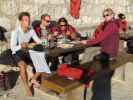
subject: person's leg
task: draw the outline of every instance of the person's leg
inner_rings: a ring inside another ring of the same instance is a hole
[[[49,74],[44,72],[37,72],[33,75],[32,79],[33,79],[37,80],[41,75],[42,73],[43,75],[43,77],[46,78],[50,75]]]
[[[114,71],[111,70],[109,64],[109,56],[107,54],[103,53],[102,53],[98,55],[94,58],[94,62],[98,64],[96,65],[100,67],[100,70],[98,70],[95,76],[92,88],[93,95],[91,99],[92,100],[111,100],[111,79],[114,72]]]
[[[44,72],[36,72],[33,76],[30,81],[31,81],[32,84],[36,87],[40,87],[40,83],[39,83],[38,79],[41,75],[41,78],[45,79],[46,78],[50,75],[49,74]]]
[[[110,74],[109,72],[107,76],[107,74],[103,72],[104,73],[99,74],[97,77],[96,79],[95,77],[92,88],[93,95],[91,99],[92,100],[111,100],[111,78],[109,74]]]
[[[49,58],[49,60],[51,63],[50,70],[52,71],[56,71],[58,67],[59,61],[58,57],[53,57],[55,58]]]
[[[32,91],[31,93],[30,87],[28,83],[28,78],[26,68],[26,63],[25,62],[21,60],[21,61],[18,62],[18,65],[20,69],[20,76],[26,90],[28,96],[32,96]]]
[[[39,81],[37,81],[37,80],[41,74],[40,72],[38,72],[34,73],[34,74],[30,81],[32,85],[34,85],[36,87],[40,87]]]

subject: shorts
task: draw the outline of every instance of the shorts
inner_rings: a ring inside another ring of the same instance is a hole
[[[16,64],[21,61],[23,61],[27,64],[32,63],[29,53],[29,52],[24,51],[20,50],[15,53],[17,54],[13,54],[13,57],[16,63]]]

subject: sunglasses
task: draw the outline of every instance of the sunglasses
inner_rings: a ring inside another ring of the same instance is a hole
[[[104,16],[103,14],[103,17],[110,16],[109,14],[105,14]]]
[[[67,24],[63,25],[59,25],[62,27],[65,27],[66,25]]]

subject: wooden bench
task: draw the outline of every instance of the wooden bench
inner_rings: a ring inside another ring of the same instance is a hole
[[[74,89],[82,85],[80,82],[72,80],[62,77],[61,77],[56,74],[51,75],[48,79],[44,80],[43,79],[41,85],[43,89],[44,86],[45,87],[56,92],[60,94],[63,94],[69,92],[69,91]]]
[[[133,54],[129,54],[124,51],[123,52],[119,52],[118,55],[117,59],[115,60],[117,61],[111,61],[110,63],[111,69],[115,69],[127,63],[128,62],[133,62]]]
[[[48,78],[49,79],[43,80],[42,81],[42,82],[41,86],[44,87],[45,87],[58,93],[66,93],[81,86],[83,84],[81,84],[77,81],[73,81],[59,76],[56,74],[53,75]],[[118,57],[115,63],[114,61],[109,63],[111,64],[110,65],[112,69],[115,69],[127,63],[128,62],[133,62],[133,56],[132,54],[128,54],[125,52],[120,52],[118,55]]]

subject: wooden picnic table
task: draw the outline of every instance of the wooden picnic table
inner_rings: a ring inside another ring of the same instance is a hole
[[[56,74],[54,74],[52,75],[46,79],[44,81],[43,79],[41,84],[42,88],[45,87],[56,92],[61,94],[68,93],[74,89],[78,88],[79,87],[83,85],[79,82],[75,80],[75,81],[65,78],[61,77]],[[128,54],[125,52],[119,52],[117,59],[114,63],[114,61],[112,62],[110,62],[111,69],[114,70],[119,67],[122,66],[128,62],[133,62],[133,56],[132,54]],[[125,78],[125,67],[123,67],[123,78]]]
[[[78,44],[74,44],[74,46],[73,47],[65,48],[57,47],[50,49],[48,49],[48,56],[52,57],[56,57],[61,56],[65,54],[76,52],[80,52],[78,53],[84,52],[84,50],[89,46],[81,44],[80,43]]]

